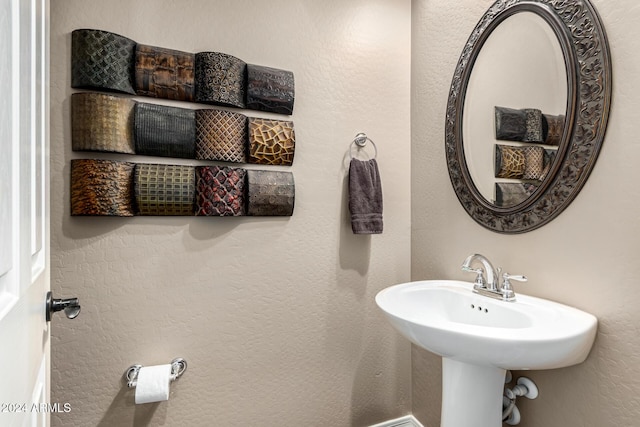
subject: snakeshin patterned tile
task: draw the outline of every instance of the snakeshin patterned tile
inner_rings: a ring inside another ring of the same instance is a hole
[[[293,114],[293,109],[295,96],[294,77],[293,72],[267,67],[247,64],[247,95],[246,108],[289,115]]]
[[[263,170],[247,170],[247,215],[256,216],[290,216],[293,214],[295,198],[295,186],[292,172],[265,171]]]
[[[137,103],[134,109],[134,129],[136,153],[140,155],[184,158],[195,159],[195,138],[196,134],[195,117],[195,110],[189,109],[144,103]]]
[[[135,94],[133,77],[134,73],[135,49],[136,43],[132,40],[114,33],[92,29],[79,29],[72,32],[72,78],[71,87],[76,88],[97,89]]]
[[[249,118],[249,163],[267,165],[292,165],[295,152],[295,135],[293,122],[256,118]]]
[[[191,166],[148,164],[136,164],[134,180],[135,196],[139,215],[194,215],[195,189],[195,168]]]
[[[134,163],[105,160],[83,159],[73,159],[71,163],[71,215],[117,216],[128,217],[134,215],[133,196],[133,187]]]
[[[167,99],[192,102],[194,98],[194,69],[195,55],[191,53],[145,45],[137,44],[135,54],[135,73],[136,93],[139,95]]]
[[[234,112],[210,109],[196,110],[196,159],[220,161],[242,163],[246,163],[247,117],[241,114]]]
[[[245,93],[246,63],[235,57],[227,54],[216,52],[202,52],[195,54],[195,98],[197,102],[210,103],[241,108],[245,108]]]
[[[240,216],[245,215],[245,179],[246,173],[245,169],[214,166],[203,166],[201,167],[196,167],[196,216]]]
[[[73,151],[93,151],[135,154],[135,150],[133,134],[133,117],[134,101],[128,98],[96,93],[74,93],[71,98],[72,146]]]

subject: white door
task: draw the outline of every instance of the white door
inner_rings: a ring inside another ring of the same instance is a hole
[[[49,394],[49,331],[45,316],[45,300],[49,285],[49,273],[48,126],[49,5],[47,0],[0,0],[0,426],[48,426],[51,409]]]

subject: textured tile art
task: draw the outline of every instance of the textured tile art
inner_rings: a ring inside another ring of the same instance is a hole
[[[287,172],[256,170],[247,170],[247,215],[256,216],[291,216],[293,213],[295,198],[295,186],[292,172]]]
[[[202,167],[196,167],[196,216],[241,216],[245,214],[245,179],[246,173],[245,169],[214,166],[204,166]]]
[[[246,63],[233,55],[213,51],[194,53],[137,43],[129,38],[107,31],[92,29],[77,29],[72,32],[72,87],[77,88],[120,92],[164,99],[212,104],[238,108],[245,108],[288,115],[292,114],[295,97],[294,74],[290,71]]]
[[[250,109],[291,115],[293,110],[295,96],[294,81],[294,76],[292,72],[258,65],[247,64],[247,82],[246,107]]]
[[[196,159],[242,163],[246,162],[247,117],[241,114],[229,111],[209,109],[196,110]]]
[[[72,78],[71,87],[89,89],[93,88],[135,94],[133,75],[133,71],[136,43],[132,40],[111,32],[91,29],[80,29],[72,31]]]
[[[218,52],[203,52],[195,54],[195,98],[197,102],[210,103],[241,108],[245,108],[245,87],[246,63],[234,56]]]
[[[180,158],[184,164],[125,162],[117,160],[75,159],[71,161],[71,215],[120,216],[290,216],[294,211],[295,185],[292,172],[255,170],[204,163],[209,162],[245,163],[273,166],[292,166],[296,145],[293,121],[251,117],[229,110],[235,108],[245,108],[279,114],[292,115],[295,97],[294,74],[290,71],[246,63],[235,56],[213,51],[192,53],[137,43],[129,38],[103,30],[75,29],[71,36],[71,84],[73,88],[96,90],[100,92],[76,92],[70,96],[71,130],[71,146],[74,151],[102,152],[101,157],[114,157],[113,153],[129,155]],[[211,104],[221,107],[187,108],[175,101]],[[139,102],[142,96],[166,100],[155,103]],[[106,92],[122,92],[118,96]]]
[[[126,217],[135,215],[133,201],[133,178],[135,163],[106,160],[84,159],[76,159],[71,161],[71,215],[122,216]]]
[[[137,164],[135,168],[134,182],[136,204],[140,215],[194,215],[195,178],[195,168],[191,166],[148,164]]]
[[[136,103],[134,110],[134,129],[136,153],[142,155],[184,158],[194,159],[195,155],[195,110],[189,109],[144,103]]]
[[[135,148],[133,134],[133,111],[135,103],[129,98],[97,93],[84,92],[72,94],[71,99],[72,139],[72,150],[77,151],[93,151],[135,154]]]
[[[194,98],[194,69],[195,55],[191,53],[145,45],[137,44],[135,54],[135,72],[136,94],[145,96],[192,102]]]
[[[294,122],[256,118],[249,118],[249,163],[268,165],[292,165],[295,152],[295,135],[293,123]]]

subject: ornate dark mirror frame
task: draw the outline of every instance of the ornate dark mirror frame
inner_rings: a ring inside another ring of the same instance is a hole
[[[577,195],[586,181],[595,163],[604,139],[610,107],[611,91],[611,65],[608,43],[603,25],[595,9],[588,0],[497,0],[482,17],[466,43],[454,73],[448,101],[445,126],[447,163],[451,181],[459,201],[471,217],[481,225],[493,231],[510,234],[528,232],[548,223],[564,210]],[[514,206],[502,207],[494,205],[483,197],[475,186],[468,170],[464,153],[462,131],[464,102],[470,75],[476,59],[484,43],[495,28],[508,17],[523,11],[530,11],[545,19],[558,37],[565,61],[568,91],[565,128],[555,161],[550,174],[531,197]]]

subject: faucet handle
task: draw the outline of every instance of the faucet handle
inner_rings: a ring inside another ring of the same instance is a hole
[[[476,274],[477,275],[474,282],[475,283],[474,288],[484,288],[486,287],[486,283],[484,277],[484,270],[481,268],[472,268],[468,266],[463,265],[462,270],[466,272],[471,272]]]
[[[511,275],[506,272],[502,274],[503,281],[502,286],[500,290],[503,296],[503,299],[507,301],[511,301],[515,300],[515,293],[511,284],[509,280],[516,280],[514,281],[524,282],[528,281],[527,277],[523,275]]]
[[[521,275],[510,275],[509,273],[505,272],[502,276],[504,281],[508,282],[509,280],[513,280],[521,282],[527,282],[528,280],[527,276]]]

